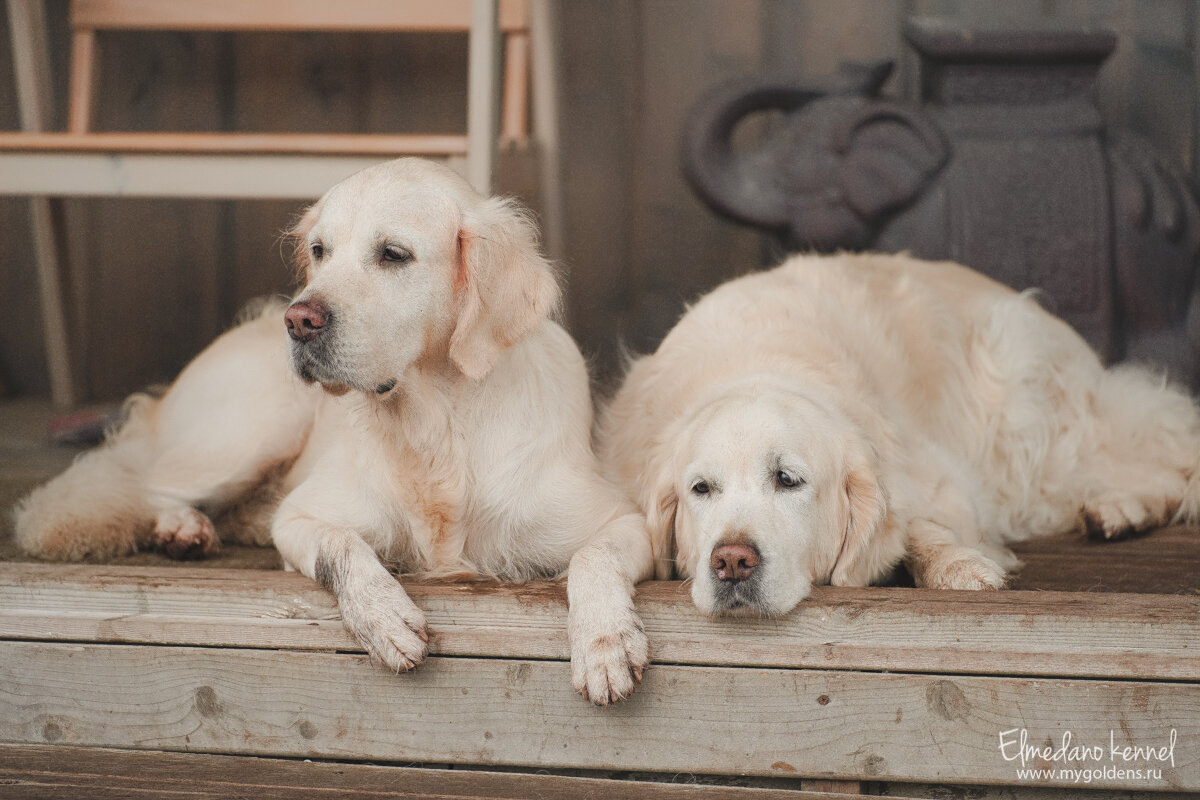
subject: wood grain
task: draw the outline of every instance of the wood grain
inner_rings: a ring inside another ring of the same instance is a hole
[[[696,610],[682,585],[674,581],[641,584],[636,600],[652,643],[652,658],[659,663],[984,674],[1200,681],[1200,597],[1147,595],[1105,595],[1047,592],[940,592],[913,589],[820,587],[795,611],[780,619],[709,619]],[[177,644],[352,651],[361,650],[341,627],[333,597],[294,572],[52,565],[0,563],[0,638]],[[517,585],[422,583],[405,580],[405,587],[430,620],[435,654],[550,659],[567,659],[565,591],[559,582]]]
[[[272,153],[393,156],[405,154],[418,155],[464,155],[466,151],[466,136],[453,134],[380,134],[304,133],[98,132],[94,133],[0,133],[0,149],[19,152],[85,152],[202,154],[207,153],[236,153],[255,154]]]
[[[199,800],[247,796],[260,800],[306,800],[313,798],[369,798],[441,799],[482,797],[511,800],[611,800],[615,795],[630,800],[821,800],[827,796],[807,791],[695,784],[695,776],[678,776],[670,783],[623,779],[619,783],[595,778],[523,773],[379,766],[341,763],[302,762],[276,759],[70,747],[0,745],[0,780],[6,800],[34,800],[38,798],[59,798],[76,792],[89,798],[126,798],[150,792],[166,795],[178,793]],[[867,797],[859,794],[842,794],[848,800]]]
[[[77,28],[158,30],[328,31],[420,31],[467,30],[470,24],[471,0],[440,0],[436,4],[420,0],[346,0],[333,4],[318,0],[209,0],[203,3],[169,3],[158,0],[73,0],[71,15],[72,25]],[[502,30],[521,30],[528,26],[528,0],[499,0],[499,24]]]
[[[1025,728],[1035,743],[1058,740],[1068,729],[1076,743],[1108,746],[1111,731],[1118,744],[1165,746],[1172,729],[1182,744],[1157,778],[1093,780],[1095,787],[1151,789],[1200,789],[1200,750],[1186,744],[1200,738],[1200,686],[1194,684],[1088,681],[658,665],[647,673],[640,691],[618,707],[596,708],[582,701],[570,688],[568,665],[562,662],[433,657],[412,673],[393,676],[358,655],[252,650],[13,642],[0,646],[0,741],[296,757],[653,771],[848,779],[1013,783],[1018,765],[1000,757],[999,732]],[[1069,786],[1071,781],[1054,776],[1038,783]]]

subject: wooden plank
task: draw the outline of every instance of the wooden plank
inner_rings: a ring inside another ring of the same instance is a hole
[[[912,589],[819,587],[795,612],[778,619],[710,619],[695,609],[684,587],[675,581],[641,584],[636,600],[650,639],[655,663],[738,665],[949,673],[1180,680],[1200,680],[1200,596],[1106,595],[1103,604],[1090,594],[1046,592],[938,592]],[[187,644],[322,650],[361,651],[339,625],[334,598],[294,572],[81,566],[0,563],[0,638]],[[551,659],[568,659],[565,594],[560,583],[539,582],[523,585],[420,583],[404,580],[406,588],[431,621],[433,652],[445,655]]]
[[[46,198],[31,198],[29,205],[29,221],[42,322],[42,332],[52,400],[60,408],[70,407],[78,400],[73,374],[69,332],[67,325],[59,247],[53,223],[53,208]],[[52,96],[44,9],[40,3],[27,0],[15,0],[7,4],[18,107],[23,135],[37,136],[48,127],[52,106]]]
[[[92,798],[139,796],[143,792],[167,795],[178,793],[201,800],[244,796],[262,800],[329,798],[334,791],[338,798],[421,798],[438,799],[481,797],[520,800],[534,797],[544,800],[610,800],[616,794],[630,800],[826,800],[826,795],[792,790],[655,782],[521,773],[378,766],[342,763],[303,762],[262,758],[52,746],[0,745],[0,783],[7,800],[59,797],[77,793]],[[852,800],[866,795],[840,795]]]
[[[316,199],[328,188],[353,173],[384,160],[378,156],[328,156],[219,154],[203,155],[71,153],[21,153],[0,151],[0,195],[86,196]],[[445,160],[456,171],[463,172],[463,159],[455,157]]]
[[[72,47],[68,104],[68,130],[74,134],[82,134],[88,131],[91,126],[93,107],[93,100],[96,88],[98,69],[95,32],[91,30],[76,30],[72,37]]]
[[[320,0],[208,0],[202,3],[168,3],[161,0],[73,0],[71,12],[72,27],[77,28],[146,30],[295,31],[467,31],[470,26],[472,0],[443,0],[433,3],[422,0],[343,0],[333,4]],[[525,30],[528,26],[528,0],[499,0],[499,23],[502,30]]]
[[[43,322],[42,329],[50,380],[52,402],[60,409],[70,408],[79,400],[73,376],[70,338],[66,318],[65,301],[58,243],[53,222],[53,210],[50,199],[45,197],[32,197],[29,201],[30,232],[34,242],[34,263],[39,289],[38,296]]]
[[[499,87],[496,7],[495,0],[472,0],[471,21],[468,51],[467,128],[467,179],[477,192],[486,196],[492,193],[493,166],[495,161],[499,118],[498,91]]]
[[[1077,534],[1064,534],[1014,544],[1013,550],[1024,563],[1009,583],[1013,589],[1048,588],[1068,591],[1200,594],[1200,532],[1195,527],[1175,526],[1155,531],[1150,535],[1109,542],[1087,540]]]
[[[841,672],[813,670],[659,666],[647,673],[639,692],[618,706],[598,709],[582,701],[570,688],[569,666],[561,662],[433,657],[412,673],[392,676],[361,655],[277,651],[11,642],[0,643],[0,741],[274,756],[749,775],[852,779],[1074,785],[1068,773],[1018,776],[1019,763],[1006,760],[998,742],[1024,728],[1033,745],[1058,744],[1069,730],[1071,742],[1102,750],[1094,763],[1055,764],[1052,758],[1030,761],[1028,767],[1108,767],[1109,745],[1166,748],[1174,732],[1173,763],[1143,757],[1117,766],[1161,770],[1147,775],[1093,775],[1090,786],[1107,788],[1200,790],[1200,685]]]
[[[334,155],[465,155],[467,151],[466,135],[453,134],[369,134],[317,133],[98,132],[94,133],[0,133],[0,151],[90,153],[101,151],[122,154],[151,153],[174,154],[307,154]]]
[[[563,62],[561,44],[563,37],[558,6],[550,0],[533,0],[530,24],[530,45],[532,64],[530,78],[533,106],[536,111],[532,121],[538,156],[538,171],[543,241],[547,256],[564,270],[570,269],[564,262],[566,253],[563,228],[564,214],[564,182],[561,165],[561,121],[560,117]],[[565,271],[561,277],[569,282],[569,276]]]
[[[50,126],[53,110],[51,88],[52,82],[47,54],[47,37],[43,4],[37,0],[10,0],[7,4],[14,79],[18,112],[22,131],[41,131]]]
[[[530,42],[528,34],[518,34],[507,38],[504,51],[503,94],[501,105],[503,115],[500,130],[500,141],[505,144],[527,145],[528,137],[529,99],[529,56]]]

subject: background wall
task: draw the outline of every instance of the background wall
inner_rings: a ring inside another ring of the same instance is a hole
[[[678,144],[683,117],[696,96],[717,82],[763,71],[814,79],[831,73],[841,59],[895,58],[898,69],[884,92],[907,100],[915,96],[915,60],[902,43],[899,24],[907,14],[941,15],[967,22],[1007,21],[1031,27],[1069,23],[1108,28],[1119,33],[1118,49],[1102,73],[1101,104],[1110,126],[1141,132],[1167,157],[1193,171],[1199,161],[1196,42],[1200,15],[1191,0],[752,0],[570,0],[559,5],[562,97],[561,117],[568,321],[603,384],[618,372],[620,342],[636,352],[652,348],[677,318],[685,302],[727,278],[779,257],[771,240],[716,218],[693,197],[679,170]],[[460,128],[465,120],[466,36],[252,35],[143,33],[102,35],[100,130],[228,130],[437,132]],[[301,203],[149,200],[65,200],[70,306],[79,380],[91,399],[112,399],[170,376],[229,323],[242,303],[253,296],[293,289],[279,240]],[[25,201],[0,197],[0,390],[9,395],[48,395]],[[539,204],[530,175],[532,153],[508,153],[501,161],[499,188]],[[0,129],[17,129],[7,18],[0,18]],[[59,100],[65,96],[66,0],[47,0]]]

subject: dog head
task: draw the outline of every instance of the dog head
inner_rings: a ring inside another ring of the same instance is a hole
[[[886,500],[876,476],[872,450],[845,415],[803,394],[758,384],[737,386],[708,402],[665,437],[643,501],[652,533],[661,541],[674,536],[678,571],[692,579],[692,598],[699,608],[709,614],[738,613],[783,614],[809,595],[812,584],[865,585],[879,566],[871,554],[871,539],[885,518]]]
[[[554,310],[560,294],[550,265],[539,253],[535,225],[514,202],[501,198],[482,198],[447,166],[407,157],[365,169],[332,188],[305,213],[292,232],[306,285],[285,314],[294,368],[305,381],[317,382],[334,394],[352,390],[383,395],[404,384],[411,367],[421,364],[452,369],[471,380],[484,378],[500,355]]]

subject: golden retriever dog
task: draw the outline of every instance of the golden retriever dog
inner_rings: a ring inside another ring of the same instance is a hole
[[[401,159],[362,171],[333,188],[306,212],[292,233],[307,284],[286,310],[276,305],[222,336],[188,365],[161,399],[133,398],[128,422],[103,445],[24,499],[15,510],[17,541],[26,552],[53,560],[104,557],[154,545],[176,555],[210,553],[219,547],[214,517],[244,540],[275,544],[286,563],[336,594],[344,623],[373,657],[395,671],[413,668],[427,653],[426,619],[381,562],[424,575],[520,580],[561,574],[575,553],[570,615],[577,684],[608,698],[608,673],[619,674],[626,694],[646,661],[646,646],[631,605],[633,574],[615,588],[608,579],[628,564],[651,563],[644,518],[618,488],[602,477],[591,446],[592,407],[587,369],[574,341],[550,318],[560,292],[528,216],[507,199],[480,197],[449,168],[417,159]]]
[[[888,575],[903,558],[919,586],[952,589],[998,589],[1016,563],[1005,542],[1080,528],[1110,538],[1168,523],[1200,519],[1200,415],[1191,399],[1141,368],[1106,369],[1076,332],[1023,295],[957,264],[924,262],[904,255],[795,256],[776,269],[727,282],[692,307],[653,354],[636,361],[602,419],[597,447],[606,471],[637,500],[648,517],[657,574],[688,577],[695,605],[708,614],[784,614],[805,598],[814,584],[865,586]]]

